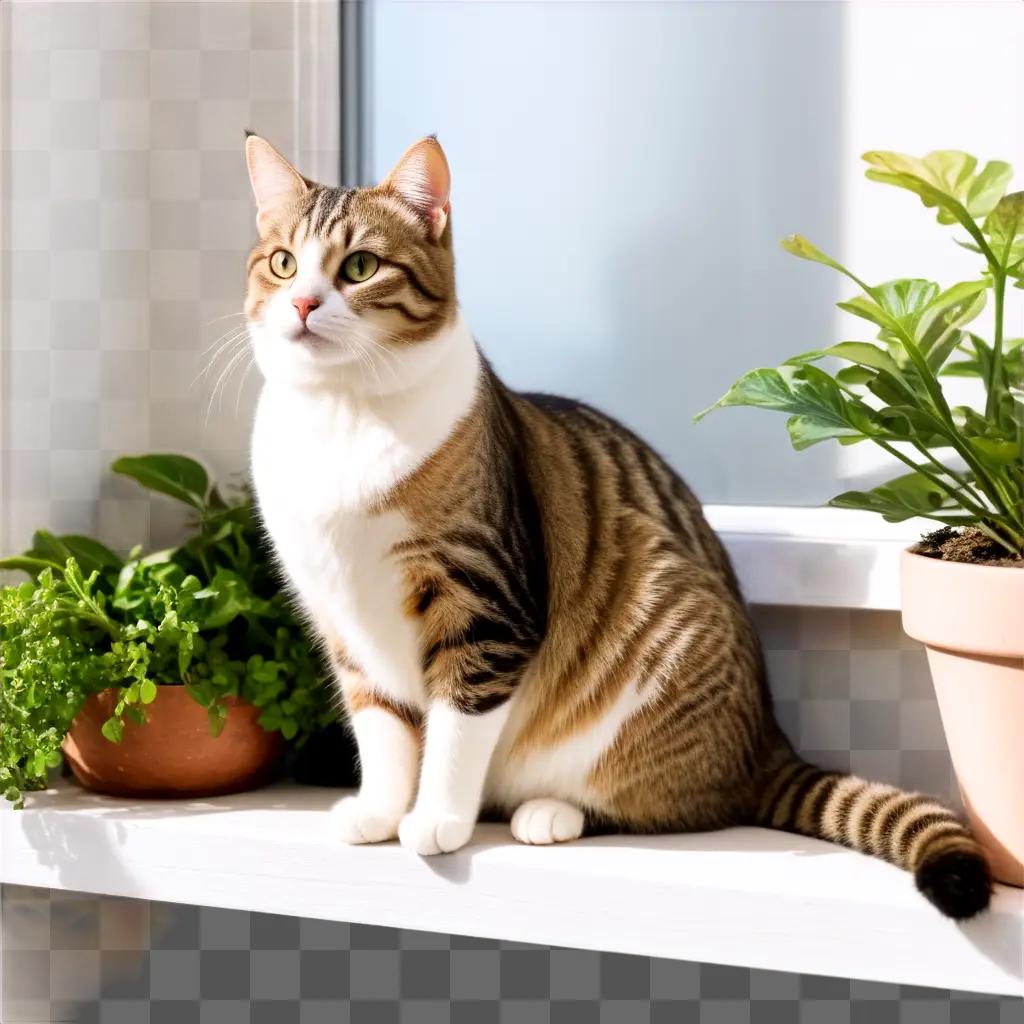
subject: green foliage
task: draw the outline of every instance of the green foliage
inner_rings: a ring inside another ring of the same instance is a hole
[[[1004,338],[1006,285],[1011,282],[1024,289],[1024,192],[1004,194],[1013,174],[1009,164],[992,160],[979,172],[975,157],[956,151],[936,151],[920,159],[889,152],[866,153],[868,178],[910,191],[936,212],[939,223],[963,228],[970,238],[958,243],[982,256],[981,277],[944,288],[931,281],[911,277],[871,285],[797,234],[781,242],[787,252],[838,271],[856,284],[860,292],[837,306],[877,329],[871,340],[845,341],[798,355],[776,369],[756,369],[742,376],[716,404],[696,416],[698,420],[717,407],[743,405],[786,412],[791,443],[799,450],[832,438],[845,445],[868,441],[877,444],[911,471],[867,492],[849,491],[831,500],[834,506],[874,511],[893,522],[921,516],[952,526],[976,525],[1010,554],[1024,557],[1024,339]],[[941,377],[972,377],[984,385],[984,409],[949,405]],[[991,342],[967,329],[985,309],[991,294],[995,324]],[[846,364],[831,372],[814,365],[826,356]]]
[[[108,687],[121,687],[114,712],[101,729],[110,742],[120,742],[126,718],[143,725],[146,706],[159,699],[159,685],[185,685],[193,698],[207,709],[212,734],[220,734],[226,718],[225,697],[238,696],[261,709],[260,724],[299,746],[333,719],[320,667],[299,622],[274,576],[248,491],[224,496],[211,484],[205,469],[193,460],[177,455],[153,455],[119,459],[113,467],[150,489],[174,497],[194,510],[196,518],[190,537],[179,547],[143,555],[138,547],[124,560],[92,538],[36,532],[29,552],[0,561],[0,569],[25,571],[33,580],[0,589],[0,793],[20,807],[24,791],[45,786],[48,770],[60,763],[60,745],[85,698]]]

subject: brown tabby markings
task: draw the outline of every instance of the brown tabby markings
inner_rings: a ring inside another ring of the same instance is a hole
[[[955,813],[926,797],[810,766],[798,759],[771,714],[759,644],[724,549],[703,516],[700,504],[670,468],[633,433],[595,410],[563,399],[512,394],[484,363],[476,403],[448,440],[380,503],[379,511],[400,510],[410,524],[410,536],[391,552],[403,565],[407,586],[404,613],[419,622],[426,694],[469,713],[485,712],[517,694],[519,728],[507,750],[510,766],[555,747],[601,721],[631,686],[645,699],[590,770],[585,810],[591,823],[636,832],[699,829],[751,822],[831,840],[920,872],[917,880],[951,916],[968,916],[984,904],[988,876],[979,847]],[[296,251],[310,236],[324,240],[324,272],[335,279],[353,313],[383,328],[396,347],[431,338],[456,312],[450,218],[436,243],[418,214],[389,186],[349,191],[312,185],[304,198],[282,214],[250,256],[247,313],[252,319],[282,283],[270,274],[266,259],[279,246]],[[382,698],[340,647],[335,657],[349,711],[381,706],[418,731],[422,712]],[[379,256],[381,269],[365,284],[349,284],[338,276],[345,256],[363,249]],[[948,887],[927,869],[952,856]]]
[[[336,281],[354,315],[371,317],[386,330],[388,341],[398,344],[414,343],[432,337],[453,316],[455,309],[450,222],[437,244],[425,238],[418,216],[388,187],[348,190],[313,185],[299,201],[282,209],[251,253],[246,267],[249,284],[245,312],[250,319],[259,317],[267,301],[289,282],[273,276],[267,260],[276,249],[284,248],[296,255],[304,243],[314,238],[324,243],[323,271],[327,277]],[[366,282],[354,284],[339,276],[346,256],[358,251],[369,251],[381,259],[379,270]]]

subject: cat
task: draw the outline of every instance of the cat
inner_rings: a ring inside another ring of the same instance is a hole
[[[963,920],[986,908],[991,876],[979,846],[956,813],[928,797],[812,766],[799,758],[773,719],[760,646],[727,556],[691,491],[654,451],[622,424],[581,402],[508,390],[481,354],[456,302],[448,161],[435,137],[416,142],[377,187],[332,189],[305,179],[268,141],[250,133],[245,147],[260,236],[248,259],[245,315],[263,381],[252,436],[252,472],[259,510],[286,578],[329,656],[358,750],[362,785],[333,809],[339,838],[353,844],[393,840],[422,856],[454,851],[468,842],[482,810],[503,816],[517,840],[530,844],[565,842],[594,831],[653,833],[755,824],[835,841],[913,871],[918,888],[944,915]]]

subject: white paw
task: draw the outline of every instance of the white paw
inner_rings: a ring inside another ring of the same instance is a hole
[[[348,844],[378,843],[394,839],[398,834],[398,828],[402,813],[374,806],[356,795],[342,800],[332,808],[333,821],[342,841]]]
[[[454,816],[414,810],[403,818],[399,827],[399,837],[403,847],[422,856],[426,856],[455,851],[465,845],[471,837],[475,823]]]
[[[579,808],[560,800],[544,798],[527,801],[516,810],[511,819],[511,828],[514,838],[523,843],[535,845],[544,845],[578,839],[583,832],[584,816]]]

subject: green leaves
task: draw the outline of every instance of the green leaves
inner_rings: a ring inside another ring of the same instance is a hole
[[[194,531],[178,548],[146,553],[135,547],[125,561],[93,538],[37,531],[30,552],[0,562],[0,568],[25,570],[33,579],[16,586],[0,587],[0,791],[19,806],[26,791],[46,785],[46,771],[60,763],[60,745],[78,708],[89,694],[113,686],[119,691],[113,714],[101,730],[108,740],[119,743],[129,722],[145,726],[147,705],[159,699],[160,686],[182,684],[207,710],[212,734],[222,731],[228,712],[225,697],[235,695],[261,708],[261,724],[280,731],[296,747],[334,719],[323,667],[278,581],[247,489],[222,490],[212,487],[204,468],[188,457],[160,454],[119,459],[113,467],[151,489],[184,501],[198,513]]]
[[[936,208],[939,223],[948,224],[984,216],[994,208],[1012,177],[1012,169],[1009,164],[999,161],[989,162],[980,173],[976,174],[977,161],[973,156],[956,150],[932,151],[921,159],[893,152],[873,151],[864,154],[863,158],[870,166],[865,175],[870,179],[903,188],[916,194],[928,208]]]
[[[959,223],[971,237],[966,247],[986,257],[985,276],[943,289],[934,281],[909,277],[871,285],[798,234],[784,239],[781,246],[795,256],[833,268],[857,284],[861,292],[837,306],[876,328],[874,340],[840,342],[797,355],[776,369],[759,369],[743,375],[714,407],[745,405],[785,412],[791,441],[797,450],[830,438],[847,445],[870,439],[912,472],[869,491],[849,491],[832,500],[835,506],[875,511],[894,521],[922,515],[953,525],[976,524],[1010,553],[1024,554],[1024,344],[1004,338],[1004,287],[1009,277],[1024,288],[1024,192],[1004,194],[1012,174],[1009,164],[994,160],[979,171],[975,158],[958,150],[935,151],[921,158],[880,151],[865,154],[868,178],[912,191],[947,224]],[[978,378],[987,392],[984,411],[965,406],[951,408],[939,379],[940,375]],[[967,329],[986,309],[989,289],[994,292],[995,332],[991,345]],[[832,357],[849,364],[831,374],[811,364]]]
[[[868,491],[847,491],[828,501],[831,506],[839,508],[863,510],[879,513],[888,522],[901,522],[911,518],[922,517],[937,519],[950,525],[967,525],[973,522],[971,518],[956,514],[954,504],[950,502],[947,493],[933,482],[918,473],[908,473]]]
[[[146,488],[167,495],[202,511],[206,506],[206,498],[210,484],[207,472],[201,464],[186,456],[174,454],[154,454],[139,456],[126,456],[118,459],[111,465],[112,471],[131,477]]]
[[[999,268],[1010,276],[1024,280],[1024,207],[1024,192],[1016,192],[1002,198],[985,220],[982,230],[987,237]]]
[[[727,406],[744,405],[791,413],[787,426],[793,447],[799,450],[830,438],[858,440],[877,428],[872,410],[861,402],[848,399],[828,374],[812,365],[802,364],[774,369],[759,369],[743,375],[715,405],[697,415],[698,421],[714,409]]]

